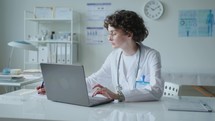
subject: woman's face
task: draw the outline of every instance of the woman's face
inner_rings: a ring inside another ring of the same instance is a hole
[[[127,41],[131,39],[131,37],[120,29],[117,29],[109,25],[108,27],[108,31],[109,35],[108,34],[108,39],[112,45],[113,48],[123,48],[125,45]]]

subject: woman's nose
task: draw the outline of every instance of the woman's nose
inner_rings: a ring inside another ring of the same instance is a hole
[[[109,34],[108,36],[108,40],[111,41],[112,41],[112,38]]]

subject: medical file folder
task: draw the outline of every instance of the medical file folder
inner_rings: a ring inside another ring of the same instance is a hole
[[[39,58],[38,56],[39,63],[44,63],[48,62],[48,47],[44,46],[40,46],[38,49],[39,53]]]
[[[184,100],[178,99],[180,100],[169,100],[166,104],[168,110],[171,111],[182,111],[197,112],[211,112],[213,111],[211,107],[206,103],[199,100],[200,101],[195,100],[197,101],[191,100]]]

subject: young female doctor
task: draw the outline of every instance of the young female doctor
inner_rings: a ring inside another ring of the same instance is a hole
[[[108,30],[109,34],[108,39],[114,49],[109,55],[100,69],[95,73],[90,76],[86,79],[87,83],[88,89],[89,90],[93,91],[93,96],[100,94],[106,97],[114,99],[121,101],[131,102],[132,101],[142,101],[159,100],[163,93],[163,88],[164,82],[161,77],[161,61],[159,52],[151,48],[146,46],[141,43],[148,35],[148,31],[144,24],[143,19],[136,13],[132,11],[124,10],[120,10],[106,17],[104,21],[104,27]],[[42,94],[46,93],[44,88],[37,87],[38,93]]]

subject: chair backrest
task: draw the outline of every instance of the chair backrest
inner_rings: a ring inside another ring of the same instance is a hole
[[[179,89],[179,85],[174,83],[169,82],[165,82],[164,85],[164,91],[163,96],[167,97],[171,97],[178,96]]]

